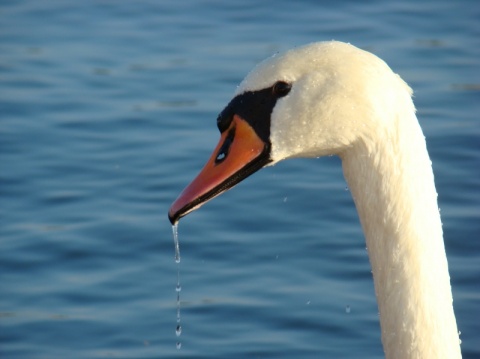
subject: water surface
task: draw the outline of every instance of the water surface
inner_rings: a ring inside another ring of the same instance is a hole
[[[480,190],[480,128],[477,117],[480,112],[480,9],[474,0],[448,1],[359,2],[349,1],[247,1],[239,2],[201,1],[138,1],[3,1],[0,9],[0,358],[359,358],[383,357],[373,285],[363,234],[337,158],[293,160],[265,169],[180,222],[182,349],[176,350],[176,302],[177,266],[167,212],[170,204],[203,165],[217,141],[216,116],[229,101],[238,83],[257,62],[276,52],[313,41],[334,39],[353,43],[380,56],[414,88],[418,116],[425,133],[434,168],[464,358],[480,358],[480,280]]]

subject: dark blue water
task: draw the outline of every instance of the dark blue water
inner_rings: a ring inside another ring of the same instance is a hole
[[[241,1],[34,1],[3,1],[0,5],[0,358],[379,358],[383,355],[371,273],[360,225],[337,158],[293,160],[262,171],[180,222],[182,302],[182,349],[176,350],[176,261],[167,210],[182,188],[197,174],[218,139],[216,115],[230,99],[237,85],[256,62],[278,51],[309,42],[334,39],[350,42],[380,56],[413,87],[419,116],[434,165],[463,354],[465,358],[480,358],[480,38],[480,8],[475,0],[449,1],[358,2],[354,1]]]

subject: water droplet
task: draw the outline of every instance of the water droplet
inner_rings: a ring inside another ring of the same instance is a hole
[[[174,224],[172,227],[173,236],[175,248],[175,261],[176,263],[180,263],[180,253],[178,235],[178,224]]]
[[[348,304],[345,308],[345,311],[348,315],[350,313],[351,309],[349,305]]]
[[[181,336],[182,330],[180,323],[181,321],[181,307],[180,294],[181,290],[180,277],[180,271],[179,267],[180,259],[180,253],[178,235],[178,225],[176,224],[172,226],[175,249],[175,261],[177,264],[177,283],[175,289],[177,296],[176,295],[177,316],[176,321],[177,323],[175,331],[177,337]],[[181,347],[181,342],[177,342],[175,347],[179,350]]]

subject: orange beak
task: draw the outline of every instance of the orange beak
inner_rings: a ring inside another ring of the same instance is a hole
[[[230,125],[222,134],[220,140],[208,162],[198,175],[183,191],[172,205],[169,211],[169,218],[172,224],[176,223],[179,219],[225,191],[231,188],[250,175],[270,162],[269,155],[270,146],[260,138],[250,124],[238,115],[234,115]]]

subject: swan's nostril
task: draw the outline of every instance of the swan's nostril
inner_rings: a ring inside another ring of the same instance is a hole
[[[235,127],[234,127],[229,131],[228,135],[225,140],[218,152],[215,159],[215,164],[218,164],[224,161],[228,155],[229,151],[234,139],[235,135]]]
[[[223,151],[219,152],[216,158],[215,163],[219,163],[223,161],[226,157],[227,156],[227,152]]]

